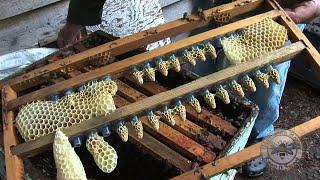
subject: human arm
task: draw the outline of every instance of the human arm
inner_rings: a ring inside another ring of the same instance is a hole
[[[295,0],[291,1],[283,0],[278,0],[279,4],[284,7],[284,8],[286,12],[292,19],[295,23],[303,23],[309,21],[318,16],[320,16],[320,0]]]
[[[87,25],[95,25],[100,23],[101,22],[101,18],[103,7],[105,0],[70,0],[67,21],[66,25],[60,30],[57,41],[59,47],[61,48],[73,43],[80,39],[80,32],[81,28]]]

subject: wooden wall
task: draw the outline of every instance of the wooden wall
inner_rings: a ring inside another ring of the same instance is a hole
[[[16,51],[20,49],[27,48],[37,45],[40,40],[50,37],[56,37],[59,30],[66,22],[67,11],[69,2],[68,0],[0,0],[0,55],[11,52]],[[182,17],[183,13],[191,10],[190,7],[191,0],[160,0],[166,20],[171,20]]]

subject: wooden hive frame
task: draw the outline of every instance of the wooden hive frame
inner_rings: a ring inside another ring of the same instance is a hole
[[[154,58],[165,55],[204,41],[233,32],[242,28],[260,21],[268,17],[272,18],[287,28],[289,37],[292,43],[290,46],[283,47],[271,53],[242,64],[225,69],[204,77],[195,80],[189,83],[159,94],[139,100],[130,104],[119,108],[113,113],[107,116],[94,118],[93,119],[71,127],[63,132],[70,137],[85,132],[98,127],[106,123],[110,123],[117,120],[129,117],[130,115],[139,113],[151,108],[156,108],[171,101],[210,86],[221,83],[269,64],[278,64],[301,53],[306,61],[314,71],[319,78],[320,76],[320,55],[289,17],[285,13],[281,7],[273,0],[239,0],[231,3],[203,11],[202,16],[194,15],[190,15],[186,18],[176,20],[124,38],[119,39],[85,51],[39,68],[1,83],[2,93],[4,139],[7,173],[7,179],[22,179],[23,175],[23,163],[22,158],[37,154],[52,145],[53,139],[53,134],[48,135],[32,141],[21,143],[18,142],[16,133],[14,126],[14,111],[26,104],[38,100],[43,100],[47,99],[49,95],[83,84],[91,80],[100,78],[106,75],[110,75],[114,78],[124,76],[129,69],[134,65],[141,64]],[[121,61],[110,64],[76,76],[71,75],[69,79],[65,80],[21,96],[17,96],[20,92],[47,80],[54,72],[61,72],[68,73],[77,68],[85,67],[89,58],[101,53],[109,53],[113,56],[119,55],[156,41],[201,27],[212,22],[217,15],[226,14],[232,17],[238,15],[248,12],[258,8],[263,8],[266,12],[219,27],[181,40],[157,49],[130,57]],[[319,119],[316,119],[315,128],[304,131],[310,132],[319,127]],[[216,174],[210,171],[207,176]],[[219,172],[226,170],[230,167],[219,170]],[[206,166],[209,170],[213,167]],[[299,132],[299,126],[295,129]],[[300,134],[302,135],[307,134],[307,132]]]

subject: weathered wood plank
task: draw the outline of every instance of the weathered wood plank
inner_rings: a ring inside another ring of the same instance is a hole
[[[180,117],[176,116],[176,123],[174,127],[173,128],[181,132],[187,136],[193,139],[200,140],[200,143],[203,143],[212,149],[217,150],[222,150],[226,143],[220,136],[217,136],[209,132],[205,129],[193,123],[187,119],[187,120],[183,121]],[[118,93],[123,97],[127,99],[132,102],[134,102],[147,98],[147,96],[139,92],[121,81],[117,80],[116,82],[118,86]],[[204,141],[206,139],[211,141],[203,142],[198,138],[202,137]],[[161,112],[157,112],[158,115]]]
[[[54,71],[58,71],[69,66],[83,64],[83,61],[89,57],[104,52],[111,52],[111,55],[115,56],[135,49],[165,38],[174,35],[195,29],[204,25],[210,22],[210,18],[204,20],[195,15],[188,16],[194,20],[190,21],[181,19],[164,24],[139,33],[116,40],[86,51],[61,60],[58,62],[50,64],[13,79],[8,82],[1,82],[0,86],[6,84],[15,85],[12,87],[15,91],[23,88],[23,83],[32,83],[32,80],[36,81],[44,75]],[[224,27],[217,28],[200,35],[194,36],[187,40],[176,42],[178,44],[171,44],[162,48],[157,49],[157,51],[152,51],[149,52],[143,56],[135,56],[128,59],[132,60],[136,58],[142,59],[132,61],[134,65],[159,55],[168,53],[171,51],[177,50],[205,40],[213,38],[216,36],[224,34],[255,23],[267,17],[275,17],[279,16],[279,11],[271,11],[267,13],[230,24]],[[237,11],[241,11],[239,6],[235,7],[235,2],[220,6],[207,10],[209,12],[215,12],[222,8],[221,12],[231,12],[236,15]],[[252,5],[251,3],[244,5],[252,9],[262,4],[263,0],[252,0]],[[119,64],[114,63],[114,65],[119,66],[118,71],[125,68]],[[159,54],[153,53],[158,51]],[[133,64],[129,63],[127,64],[131,65]],[[153,54],[153,56],[149,55]],[[244,1],[246,0],[239,0]]]
[[[16,134],[16,130],[13,124],[14,118],[14,112],[12,111],[7,111],[5,106],[6,102],[7,101],[13,99],[17,97],[16,93],[9,87],[5,86],[2,90],[2,97],[3,95],[2,103],[2,107],[3,119],[2,117],[3,125],[3,132],[4,138],[3,136],[4,141],[3,143],[5,154],[6,176],[7,179],[10,180],[23,179],[24,175],[24,169],[23,162],[21,158],[17,156],[12,154],[11,147],[16,145],[19,143]]]
[[[151,125],[150,125],[146,116],[144,116],[139,118],[143,124],[144,130],[145,130],[152,135],[155,136],[163,141],[169,146],[170,146],[178,151],[182,153],[189,158],[195,161],[207,162],[211,162],[215,159],[216,155],[215,153],[208,150],[204,147],[191,139],[162,122],[160,122],[159,130],[155,131]],[[115,102],[116,106],[121,107],[129,103],[128,101],[119,96],[115,96]],[[121,103],[126,103],[124,104],[119,104]],[[118,100],[122,98],[122,100]]]
[[[110,123],[119,119],[126,118],[133,114],[141,112],[149,108],[155,108],[161,104],[166,103],[174,99],[181,97],[198,90],[219,83],[235,78],[240,74],[247,73],[256,69],[264,66],[271,63],[277,64],[285,61],[293,57],[302,51],[307,47],[301,42],[297,42],[285,47],[281,48],[267,55],[262,56],[251,61],[239,64],[239,65],[230,67],[204,77],[202,77],[187,84],[175,88],[168,92],[164,92],[147,98],[131,104],[127,106],[119,108],[112,113],[104,117],[97,117],[88,121],[84,121],[84,122],[71,127],[66,131],[64,131],[65,134],[70,137],[70,136],[82,133],[94,128],[96,128],[106,123]],[[24,155],[32,153],[36,153],[41,148],[52,144],[53,140],[53,135],[51,134],[35,140],[17,145],[12,148],[13,154],[18,155]],[[12,103],[10,107],[14,107]],[[82,75],[76,76],[78,77]]]
[[[36,0],[4,0],[0,2],[0,20],[1,20],[15,16],[26,12],[31,11],[38,8],[43,7],[50,4],[60,1],[61,0],[40,0],[42,1]]]
[[[61,26],[65,24],[66,21],[68,2],[67,0],[63,0],[54,4],[35,10],[31,12],[24,13],[24,14],[0,21],[0,55],[6,53],[33,46],[37,44],[39,40],[44,38],[46,36],[50,36],[57,33]]]
[[[222,158],[215,161],[215,163],[210,163],[199,168],[188,172],[176,177],[171,178],[177,180],[199,180],[205,178],[209,178],[213,176],[226,171],[235,167],[238,167],[245,163],[250,161],[260,156],[261,156],[261,146],[262,142],[253,145],[248,147],[238,152],[228,156]],[[320,128],[320,116],[317,117],[290,129],[292,131],[300,137],[305,136],[315,131]]]
[[[227,135],[231,137],[236,133],[237,129],[229,122],[220,118],[220,117],[216,116],[204,108],[202,108],[202,112],[201,113],[197,113],[189,104],[185,103],[182,104],[186,107],[187,113],[187,117],[191,120],[205,126],[208,130],[215,131],[221,131]],[[145,83],[141,85],[136,84],[136,88],[137,86],[139,90],[141,90],[146,94],[150,96],[164,92],[168,90],[164,87],[154,82],[145,82]],[[134,81],[130,78],[125,78],[126,80],[132,82],[130,83],[134,83]]]
[[[0,20],[1,20],[15,16],[20,15],[29,11],[31,11],[57,2],[62,0],[40,0],[42,1],[36,0],[3,0],[1,1],[0,2]],[[182,0],[159,0],[159,2],[162,8],[168,6]]]
[[[279,11],[275,10],[276,11],[270,11],[266,13],[242,20],[236,23],[232,23],[225,26],[221,27],[199,34],[153,50],[131,57],[121,61],[117,62],[111,64],[80,75],[78,76],[51,86],[46,87],[37,91],[35,91],[27,95],[19,97],[15,100],[9,102],[8,107],[11,109],[16,108],[29,102],[45,98],[49,95],[91,80],[100,78],[108,73],[110,75],[128,70],[132,65],[136,65],[151,59],[189,46],[226,33],[231,32],[249,25],[253,24],[262,20],[268,17],[275,17],[279,16]],[[35,81],[38,77],[38,79],[42,79],[40,75],[45,74],[49,72],[53,69],[59,69],[64,67],[65,63],[70,64],[71,61],[76,61],[80,57],[86,56],[93,51],[98,50],[94,48],[89,50],[59,61],[59,62],[50,64],[41,68],[35,70],[25,75],[17,77],[11,81],[14,85],[12,89],[16,89],[14,87],[21,86],[26,83],[31,83],[30,80]],[[48,65],[50,67],[48,70]]]

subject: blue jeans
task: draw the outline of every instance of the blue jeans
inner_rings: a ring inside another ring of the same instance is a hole
[[[284,62],[273,67],[277,69],[281,78],[281,83],[277,84],[273,82],[270,82],[270,87],[267,89],[261,86],[260,84],[256,83],[257,88],[256,92],[249,95],[248,98],[253,102],[258,105],[260,110],[253,129],[255,131],[258,133],[256,138],[263,138],[273,133],[274,129],[274,124],[277,120],[279,116],[279,112],[280,102],[284,89],[287,77],[287,75],[290,65],[290,60]],[[306,25],[302,24],[298,25],[301,31],[302,31]]]

